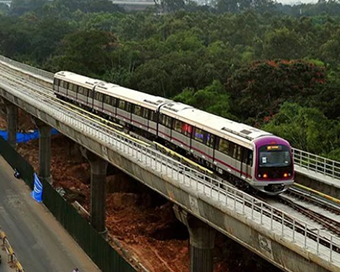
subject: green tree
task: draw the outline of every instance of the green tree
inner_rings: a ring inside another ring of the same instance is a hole
[[[229,113],[230,106],[229,103],[230,102],[228,94],[224,90],[223,85],[219,81],[215,80],[212,84],[201,90],[195,92],[193,89],[189,88],[184,89],[181,93],[174,97],[174,100],[187,104],[191,105],[199,109],[224,117],[231,118],[236,118]]]
[[[111,61],[110,55],[116,45],[116,38],[109,32],[92,30],[88,31],[80,31],[66,35],[65,39],[63,41],[61,57],[55,59],[60,62],[58,64],[60,70],[67,70],[91,76],[103,75],[108,67],[110,67]]]
[[[320,51],[321,56],[320,58],[324,61],[334,66],[338,65],[340,62],[340,29],[339,29],[321,46]]]
[[[228,80],[226,84],[227,90],[231,93],[232,107],[232,111],[235,115],[240,117],[253,125],[255,123],[262,123],[267,117],[276,113],[283,102],[288,101],[293,101],[301,103],[303,105],[308,102],[308,97],[315,95],[323,85],[325,76],[324,70],[313,63],[301,60],[290,61],[276,60],[274,61],[262,61],[256,62],[250,65],[246,65],[236,71]]]
[[[284,103],[280,109],[280,110],[268,124],[263,127],[264,129],[284,138],[288,140],[294,147],[317,154],[327,154],[339,148],[339,131],[340,127],[338,122],[327,119],[322,112],[314,108],[308,108],[302,107],[295,103]]]
[[[276,58],[285,59],[295,59],[299,58],[304,57],[303,53],[305,49],[305,46],[303,41],[297,33],[286,28],[280,28],[282,29],[277,29],[269,31],[265,35],[264,41],[263,52],[265,58],[270,59]]]

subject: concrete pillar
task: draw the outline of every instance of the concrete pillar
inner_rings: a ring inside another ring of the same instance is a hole
[[[35,123],[39,130],[39,178],[44,179],[50,183],[51,183],[51,175],[50,171],[51,165],[51,127],[45,123],[38,119],[33,119]]]
[[[213,253],[215,238],[216,231],[208,225],[202,221],[187,212],[176,205],[174,205],[174,211],[177,218],[188,227],[190,238],[190,272],[214,272],[213,263]]]
[[[101,232],[105,238],[107,232],[105,224],[105,202],[106,198],[105,189],[106,174],[107,170],[108,162],[83,147],[79,147],[84,157],[89,161],[91,168],[91,187],[90,220],[91,224],[100,234]]]
[[[17,142],[16,138],[17,132],[18,112],[18,107],[15,105],[9,102],[6,102],[5,105],[6,105],[7,117],[7,127],[8,137],[7,142],[14,148],[16,148]]]

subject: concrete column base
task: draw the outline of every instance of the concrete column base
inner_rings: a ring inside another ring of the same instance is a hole
[[[99,157],[93,153],[82,147],[80,147],[81,152],[85,158],[89,161],[91,168],[91,193],[90,216],[90,221],[92,226],[100,233],[106,232],[105,221],[105,202],[106,198],[105,189],[106,175],[108,162]]]
[[[50,184],[52,181],[52,179],[50,171],[51,165],[51,127],[40,120],[35,118],[33,120],[39,130],[39,178],[48,181]]]
[[[101,232],[98,233],[106,240],[108,239],[108,231],[106,227],[105,226],[105,230]]]
[[[215,238],[216,231],[208,225],[187,212],[176,205],[174,205],[174,211],[177,218],[188,227],[188,229],[190,236],[190,272],[213,272],[213,253]]]

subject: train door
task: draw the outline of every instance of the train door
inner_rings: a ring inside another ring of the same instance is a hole
[[[252,161],[253,159],[251,150],[240,146],[241,151],[241,164],[240,162],[241,169],[240,167],[241,174],[241,178],[246,179],[251,179]]]
[[[96,87],[95,85],[92,89],[92,95],[90,103],[90,106],[93,110],[94,108],[94,102],[96,95],[95,87]]]
[[[86,88],[85,90],[86,92],[86,99],[85,100],[86,106],[89,106],[90,105],[91,97],[92,93],[91,90]]]
[[[215,140],[215,136],[212,134],[207,132],[206,135],[206,145],[208,146],[207,151],[207,163],[209,167],[212,167],[213,165],[214,158]]]

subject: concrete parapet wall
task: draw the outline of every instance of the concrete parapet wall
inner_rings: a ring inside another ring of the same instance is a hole
[[[5,91],[0,89],[0,95],[59,131],[76,142],[85,147],[92,152],[105,159],[126,173],[167,198],[222,233],[233,239],[269,261],[280,268],[286,271],[303,272],[307,271],[311,272],[338,271],[338,267],[324,260],[318,256],[285,239],[257,223],[236,212],[215,200],[207,196],[203,193],[199,193],[191,187],[187,185],[178,183],[165,174],[153,170],[137,160],[121,152],[115,151],[100,143],[95,139],[59,121],[37,108]]]
[[[295,181],[298,183],[327,195],[331,196],[335,198],[340,199],[340,183],[338,184],[332,182],[328,182],[327,180],[328,176],[324,176],[324,180],[322,177],[317,179],[315,175],[311,176],[304,172],[300,171],[295,173]]]

